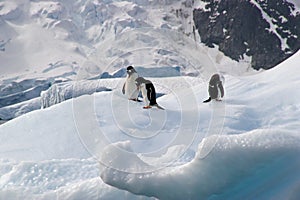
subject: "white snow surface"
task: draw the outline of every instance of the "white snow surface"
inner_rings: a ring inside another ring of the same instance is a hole
[[[68,100],[48,108],[27,113],[0,126],[0,199],[156,199],[299,199],[300,175],[299,171],[300,163],[299,154],[300,148],[299,123],[300,109],[298,87],[300,79],[298,67],[300,53],[299,52],[273,69],[249,76],[237,77],[225,75],[225,99],[221,102],[202,103],[207,97],[207,86],[206,81],[196,77],[153,78],[154,85],[166,95],[158,98],[158,103],[167,110],[154,109],[148,110],[142,109],[143,103],[130,102],[121,94],[120,89],[124,79],[115,79],[110,84],[116,86],[113,91],[95,93]]]

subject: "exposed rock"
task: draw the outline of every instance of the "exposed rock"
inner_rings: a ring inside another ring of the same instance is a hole
[[[253,57],[251,65],[255,69],[268,69],[273,67],[287,58],[297,51],[300,47],[300,15],[298,11],[295,15],[295,6],[284,0],[271,0],[266,3],[265,1],[231,0],[201,0],[207,3],[205,9],[201,8],[194,10],[193,15],[194,21],[202,42],[211,47],[218,45],[220,50],[226,55],[237,61],[242,60],[245,55]]]

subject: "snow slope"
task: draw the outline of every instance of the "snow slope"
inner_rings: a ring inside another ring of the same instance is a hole
[[[201,103],[207,96],[207,84],[198,78],[188,77],[155,78],[152,82],[166,94],[158,99],[158,103],[167,109],[163,111],[155,109],[149,110],[142,110],[143,103],[128,102],[118,89],[123,83],[124,79],[112,79],[113,91],[100,92],[71,99],[45,109],[25,114],[0,126],[0,199],[151,199],[155,198],[164,199],[296,199],[300,197],[299,188],[300,175],[298,170],[300,166],[299,154],[300,146],[299,127],[300,105],[298,100],[300,95],[297,91],[300,79],[298,71],[299,52],[274,69],[250,76],[237,77],[225,75],[226,98],[221,102]]]
[[[200,141],[195,157],[191,161],[179,166],[170,166],[160,170],[154,167],[152,163],[147,163],[132,147],[132,141],[119,142],[107,147],[101,161],[105,164],[109,163],[106,168],[101,174],[101,178],[107,183],[116,187],[127,190],[133,193],[156,197],[160,199],[289,199],[299,199],[299,186],[300,174],[298,170],[300,163],[299,157],[300,143],[299,131],[300,125],[298,118],[300,113],[299,100],[300,94],[296,92],[300,81],[298,71],[299,52],[290,59],[273,70],[268,71],[255,76],[239,78],[228,77],[226,83],[226,113],[224,117],[223,134],[215,134]],[[207,154],[203,155],[207,148],[211,149]],[[215,112],[220,112],[219,108],[215,108]],[[204,105],[200,105],[198,109],[202,109]],[[200,129],[197,134],[201,133]]]

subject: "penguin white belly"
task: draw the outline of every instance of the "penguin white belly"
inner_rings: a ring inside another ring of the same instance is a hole
[[[143,99],[145,103],[145,106],[149,106],[150,102],[147,95],[147,91],[145,85],[146,84],[141,84],[140,89],[142,93]]]
[[[138,79],[138,75],[137,73],[133,73],[133,74],[128,77],[127,77],[125,85],[125,94],[127,95],[128,99],[134,99],[138,98],[138,91],[135,81],[137,77]]]
[[[220,89],[223,89],[222,82],[222,81],[217,85],[218,93],[217,99],[220,100],[222,99],[223,95],[222,96],[223,90]]]
[[[221,92],[219,86],[217,88],[217,100],[221,100]]]

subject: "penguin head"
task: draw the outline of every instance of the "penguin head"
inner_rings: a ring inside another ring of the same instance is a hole
[[[213,85],[221,81],[220,79],[220,75],[218,74],[213,74],[211,77],[209,84],[212,85]]]
[[[128,75],[130,75],[134,73],[136,73],[136,71],[132,66],[128,66],[126,70]]]

